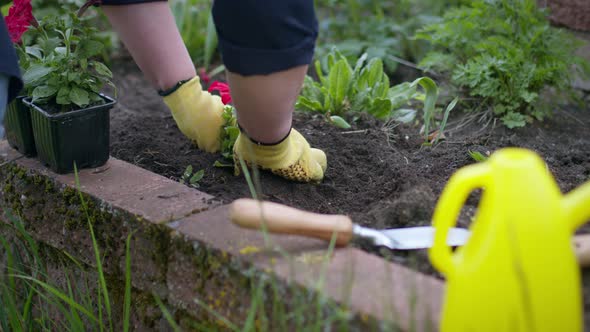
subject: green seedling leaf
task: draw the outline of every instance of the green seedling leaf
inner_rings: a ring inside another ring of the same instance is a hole
[[[89,103],[89,97],[88,92],[84,90],[77,87],[74,87],[70,90],[69,95],[69,99],[75,104],[81,107],[86,107]]]
[[[96,55],[101,53],[104,47],[102,43],[98,41],[85,39],[85,40],[80,41],[76,50],[76,56],[83,58],[89,58]]]
[[[320,82],[325,85],[326,83],[325,79],[321,65],[321,62],[318,60],[315,61],[315,65],[316,75],[317,75]]]
[[[111,78],[112,78],[112,73],[110,69],[105,65],[102,63],[94,61],[93,61],[89,63],[93,66],[98,74]]]
[[[188,179],[190,178],[193,172],[193,168],[192,165],[188,165],[185,170],[181,178],[183,183]]]
[[[199,181],[203,178],[204,174],[204,170],[200,169],[202,170],[200,170],[193,174],[189,181],[190,184],[194,186],[195,185],[197,185]]]
[[[26,47],[25,48],[25,52],[30,55],[34,56],[35,58],[40,59],[42,58],[42,51],[40,47],[36,46],[28,46]]]
[[[388,118],[391,112],[391,101],[388,99],[384,99],[378,98],[373,101],[373,106],[369,109],[369,113],[378,119],[383,120]]]
[[[318,112],[323,110],[322,104],[319,101],[315,100],[311,100],[303,96],[299,96],[297,102],[295,106],[298,109],[308,111],[314,111]]]
[[[368,54],[367,53],[363,53],[359,59],[357,61],[355,65],[354,71],[354,75],[355,77],[359,75],[368,56]]]
[[[220,168],[229,167],[233,168],[234,166],[233,164],[229,163],[225,163],[218,160],[216,160],[213,166],[216,167]]]
[[[60,88],[57,94],[56,101],[57,104],[61,105],[65,105],[70,104],[69,93],[70,95],[70,89],[68,86],[64,86]]]
[[[456,105],[459,100],[459,97],[456,97],[448,104],[443,116],[443,119],[440,125],[439,130],[440,135],[437,135],[434,141],[434,143],[436,143],[442,135],[446,126],[450,112],[454,109]]]
[[[345,120],[342,117],[338,116],[330,116],[329,118],[331,123],[340,128],[347,129],[351,128],[351,125]]]
[[[44,85],[45,86],[40,86],[34,89],[33,92],[33,97],[32,101],[34,102],[38,100],[38,99],[45,98],[49,97],[53,95],[58,91],[57,87]]]
[[[427,141],[430,130],[434,116],[435,110],[435,105],[438,98],[438,88],[435,82],[431,79],[427,77],[421,77],[412,82],[411,85],[413,88],[419,85],[425,90],[424,111],[424,133]]]
[[[349,88],[349,84],[351,80],[352,74],[352,70],[346,59],[340,59],[331,69],[329,73],[328,79],[329,83],[329,95],[333,98],[332,103],[332,112],[338,113],[341,108],[344,101],[347,95]]]
[[[23,77],[23,81],[27,84],[30,84],[44,77],[49,74],[55,70],[53,68],[42,65],[36,65],[36,64],[29,67],[29,69],[24,73]]]
[[[487,161],[488,157],[477,151],[473,151],[469,150],[468,153],[468,154],[474,161],[479,162]]]
[[[504,125],[511,129],[519,127],[524,127],[526,124],[526,117],[523,115],[519,113],[513,112],[509,112],[501,118],[502,121]]]
[[[372,87],[382,80],[383,75],[384,76],[382,60],[378,58],[374,58],[369,62],[366,79],[366,84],[370,87]]]

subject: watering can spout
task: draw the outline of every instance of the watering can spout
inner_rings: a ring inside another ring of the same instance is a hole
[[[590,180],[581,186],[571,191],[571,192],[564,196],[563,201],[563,206],[568,219],[572,224],[572,232],[590,219]]]

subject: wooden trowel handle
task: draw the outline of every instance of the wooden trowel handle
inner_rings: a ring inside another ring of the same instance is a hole
[[[585,234],[579,235],[574,236],[574,249],[578,262],[581,267],[590,267],[590,234]]]
[[[330,241],[335,231],[336,233],[336,246],[342,246],[347,245],[352,238],[353,228],[353,224],[351,219],[344,215],[334,215],[318,214],[305,211],[275,203],[250,199],[238,199],[231,204],[230,211],[230,218],[234,224],[245,228],[256,229],[264,229],[263,224],[269,233],[300,235]]]

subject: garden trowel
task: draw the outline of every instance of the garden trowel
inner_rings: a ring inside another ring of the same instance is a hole
[[[321,239],[329,241],[336,235],[335,242],[336,246],[345,246],[354,238],[366,239],[376,246],[383,246],[393,250],[406,250],[430,248],[433,242],[434,234],[434,227],[416,227],[382,230],[367,228],[353,223],[349,217],[344,215],[330,215],[313,213],[275,203],[250,199],[238,199],[231,204],[230,217],[233,223],[244,228],[267,230],[269,233],[299,235]],[[452,228],[447,238],[448,246],[459,246],[464,244],[469,236],[469,231],[461,228]]]

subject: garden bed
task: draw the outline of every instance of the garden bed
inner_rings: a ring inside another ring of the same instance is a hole
[[[446,140],[433,147],[422,146],[418,126],[402,125],[388,129],[381,123],[370,119],[361,120],[350,129],[345,130],[334,127],[320,118],[308,114],[296,113],[294,125],[314,146],[324,150],[328,157],[328,168],[324,181],[318,185],[292,183],[267,173],[261,173],[262,194],[265,199],[321,213],[341,213],[351,215],[356,222],[377,228],[403,227],[428,224],[438,197],[451,174],[461,167],[475,162],[467,152],[471,150],[485,154],[503,147],[516,146],[532,149],[543,157],[564,194],[590,179],[590,139],[587,132],[590,127],[590,110],[565,107],[556,111],[552,119],[515,130],[508,130],[499,123],[490,122],[486,125],[474,121],[463,128],[446,133]],[[159,97],[132,63],[123,61],[114,65],[115,82],[119,90],[119,102],[111,117],[111,155],[177,181],[188,165],[205,172],[199,189],[226,203],[241,197],[249,197],[250,193],[245,179],[233,175],[233,168],[221,168],[212,166],[221,156],[199,152],[178,130],[171,115]],[[425,252],[412,253],[396,252],[391,258],[430,274],[436,274],[426,259]],[[477,204],[477,193],[467,201],[458,225],[467,226]],[[590,283],[586,282],[586,293],[590,294]],[[459,114],[454,114],[452,123],[459,120]]]

